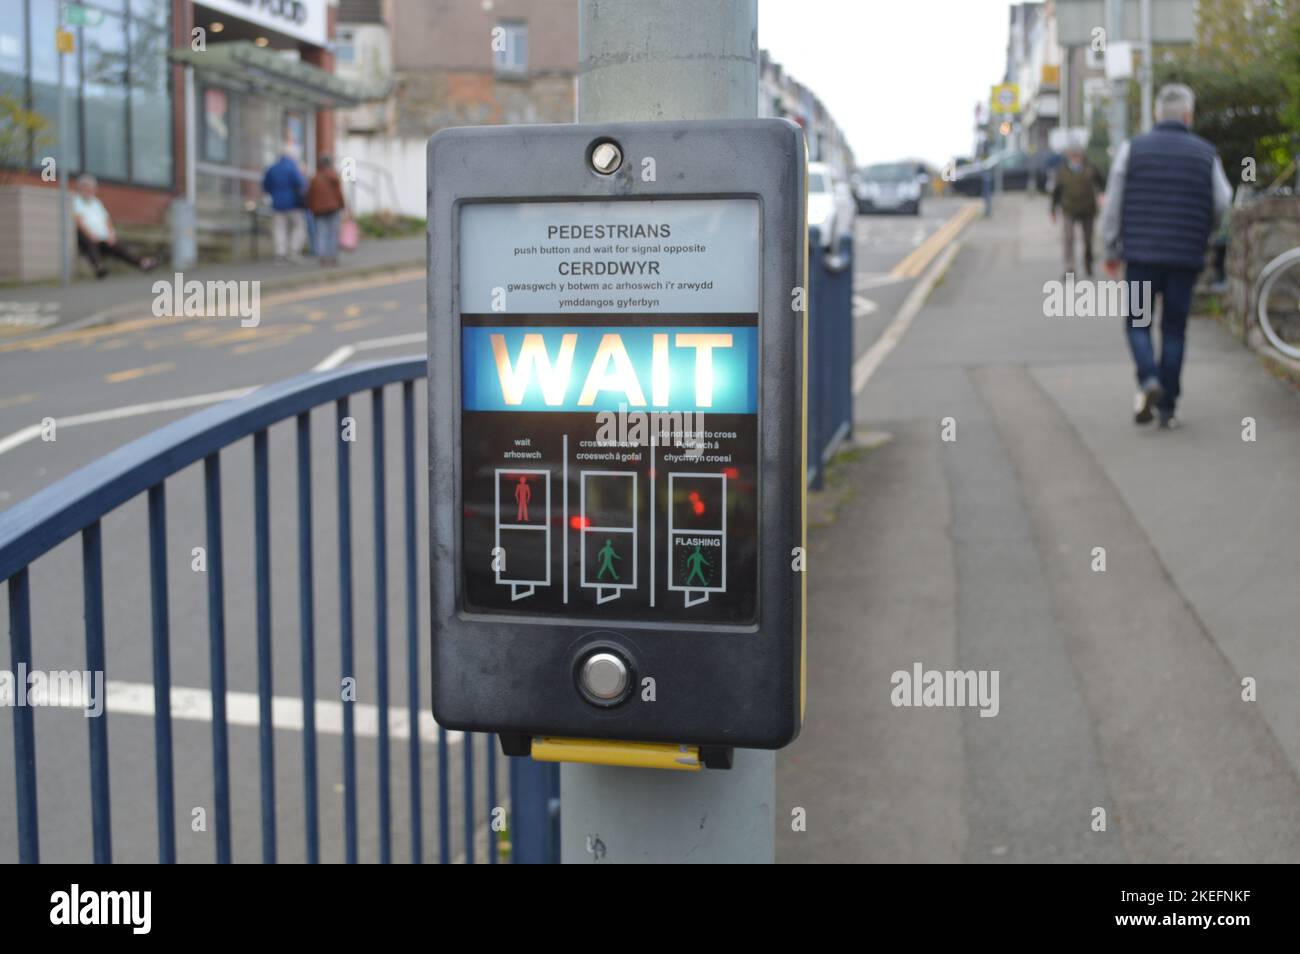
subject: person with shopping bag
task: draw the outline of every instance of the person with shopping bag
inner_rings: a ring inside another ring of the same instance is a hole
[[[338,265],[341,228],[352,223],[350,218],[345,222],[347,211],[340,178],[329,155],[321,155],[318,160],[316,172],[307,189],[306,205],[316,221],[317,243],[317,257],[322,266],[330,267]]]

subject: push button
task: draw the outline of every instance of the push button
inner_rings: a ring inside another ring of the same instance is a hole
[[[621,700],[627,690],[629,683],[629,671],[626,662],[613,652],[600,651],[587,656],[580,666],[579,677],[580,686],[589,699],[597,704],[611,705]]]

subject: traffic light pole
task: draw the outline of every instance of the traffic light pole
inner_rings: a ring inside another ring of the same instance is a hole
[[[63,49],[57,49],[58,67],[58,91],[56,121],[57,125],[55,171],[58,185],[60,264],[60,284],[66,288],[70,283],[71,271],[70,248],[70,213],[68,201],[68,177],[71,164],[68,153],[66,132],[65,79],[65,59],[67,55]],[[57,3],[56,32],[64,30],[64,4],[62,0]]]
[[[758,64],[756,0],[717,0],[703,5],[694,0],[581,0],[579,19],[578,121],[582,123],[700,119],[754,118],[757,114]],[[775,752],[737,749],[732,769],[692,772],[565,763],[561,770],[561,860],[566,863],[609,862],[770,862],[774,861]]]

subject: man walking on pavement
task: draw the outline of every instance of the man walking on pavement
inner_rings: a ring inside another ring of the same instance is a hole
[[[1129,310],[1125,323],[1139,388],[1135,401],[1135,423],[1148,424],[1157,412],[1162,429],[1180,426],[1174,412],[1179,395],[1187,321],[1196,277],[1204,263],[1208,240],[1231,203],[1231,188],[1213,144],[1191,132],[1195,94],[1185,85],[1171,84],[1160,89],[1155,106],[1155,125],[1151,132],[1135,136],[1117,149],[1108,182],[1101,226],[1108,274],[1118,278],[1120,261],[1125,263]],[[1161,350],[1157,363],[1150,328],[1156,295],[1161,299]]]
[[[1085,270],[1088,277],[1093,275],[1093,228],[1098,206],[1097,193],[1104,185],[1099,172],[1086,160],[1082,147],[1072,143],[1067,150],[1065,159],[1057,167],[1052,195],[1051,218],[1055,224],[1059,208],[1063,215],[1064,221],[1063,244],[1064,270],[1067,276],[1075,271],[1075,236],[1077,229],[1083,233]]]

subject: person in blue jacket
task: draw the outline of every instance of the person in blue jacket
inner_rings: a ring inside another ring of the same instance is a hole
[[[270,196],[273,211],[272,231],[276,260],[283,261],[299,257],[305,238],[305,225],[303,217],[306,182],[294,154],[295,150],[292,143],[288,143],[279,159],[266,169],[262,184],[263,190]]]

